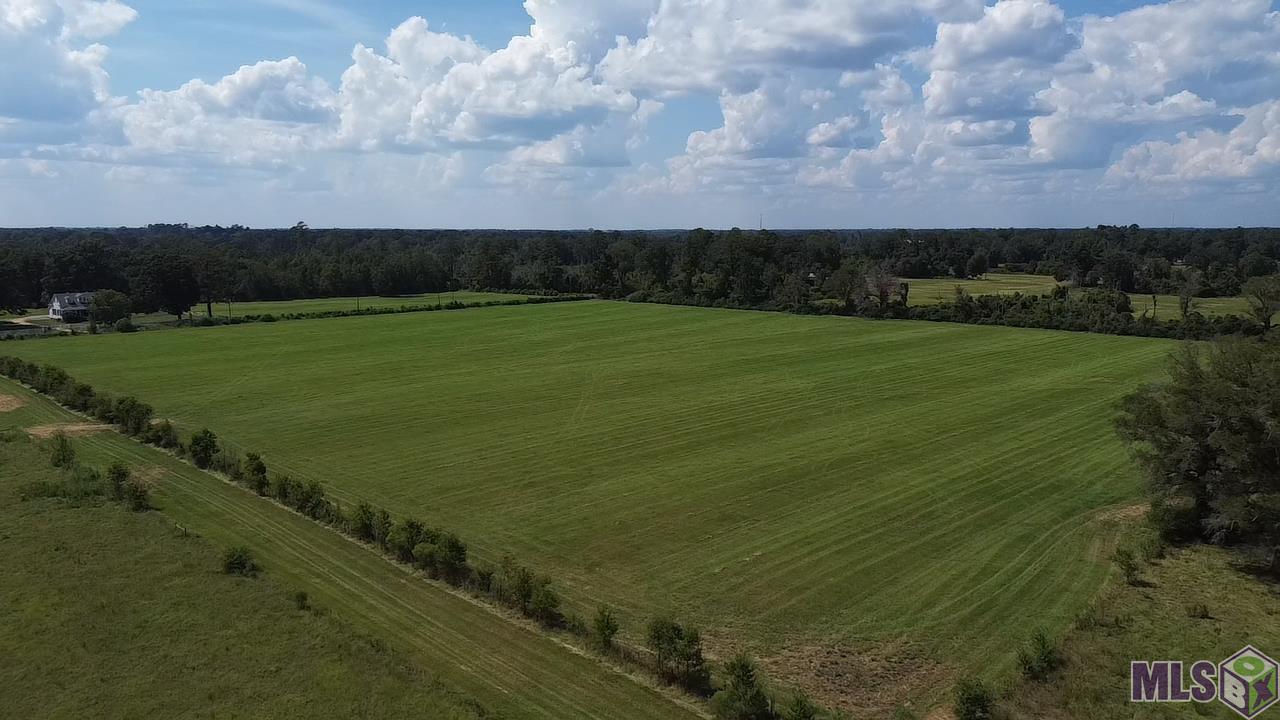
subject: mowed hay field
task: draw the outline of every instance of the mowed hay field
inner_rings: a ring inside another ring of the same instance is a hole
[[[1038,296],[1051,293],[1060,283],[1052,276],[992,272],[978,279],[967,279],[963,280],[948,278],[922,279],[902,279],[910,285],[909,303],[913,306],[921,306],[953,301],[955,297],[955,287],[961,287],[971,295],[1011,295],[1015,293]]]
[[[481,559],[495,560],[507,551],[556,579],[573,606],[587,614],[600,602],[619,608],[632,637],[655,613],[668,612],[703,626],[714,648],[751,648],[779,675],[800,678],[816,689],[861,653],[879,653],[890,660],[851,671],[862,686],[884,673],[950,674],[970,667],[993,673],[1011,667],[1014,649],[1038,627],[1063,628],[1103,584],[1125,509],[1139,498],[1138,476],[1111,427],[1115,404],[1126,391],[1161,375],[1170,343],[1130,338],[915,322],[883,322],[600,302],[73,338],[10,344],[4,352],[58,365],[103,390],[134,393],[189,430],[206,425],[240,448],[260,451],[272,468],[323,482],[346,503],[362,499],[458,531]]]

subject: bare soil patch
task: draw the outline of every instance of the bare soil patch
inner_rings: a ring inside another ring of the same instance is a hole
[[[786,686],[801,688],[823,706],[840,709],[860,717],[890,717],[898,707],[906,706],[918,713],[926,709],[940,688],[948,688],[954,671],[920,649],[903,643],[869,643],[854,645],[793,645],[774,656],[760,660],[768,674]]]
[[[109,425],[94,423],[84,423],[82,424],[57,424],[31,427],[26,430],[30,436],[40,439],[47,439],[60,431],[71,437],[83,436],[111,430]]]
[[[21,397],[10,395],[0,394],[0,412],[9,412],[14,411],[26,405],[27,401]]]
[[[1132,505],[1105,509],[1098,515],[1098,519],[1102,521],[1123,522],[1128,522],[1140,520],[1146,516],[1150,508],[1149,503],[1139,503]]]

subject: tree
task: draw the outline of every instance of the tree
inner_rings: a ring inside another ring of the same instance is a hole
[[[258,453],[250,452],[246,454],[243,469],[246,484],[260,494],[264,494],[268,485],[266,464]]]
[[[846,310],[851,310],[856,307],[855,303],[863,297],[867,283],[865,275],[865,268],[861,262],[853,260],[848,260],[829,277],[826,286],[827,292],[840,301]]]
[[[1194,268],[1184,268],[1177,282],[1180,312],[1183,320],[1187,320],[1194,308],[1194,300],[1203,289],[1202,281],[1204,276],[1200,271]]]
[[[866,292],[878,302],[882,310],[887,308],[891,300],[893,294],[899,290],[898,281],[884,264],[877,263],[868,267],[865,273],[866,285]]]
[[[990,268],[990,262],[988,252],[983,249],[978,249],[968,260],[966,266],[967,275],[970,277],[980,277],[988,272]]]
[[[744,656],[739,656],[729,661],[725,669],[726,680],[725,687],[713,697],[712,706],[717,720],[773,720],[774,716],[767,696],[761,686],[754,663]]]
[[[683,627],[667,618],[657,618],[650,623],[647,632],[647,644],[654,653],[656,668],[659,674],[696,694],[706,693],[710,686],[710,673],[703,656],[700,633],[696,629]]]
[[[608,607],[602,606],[598,610],[593,622],[594,635],[600,647],[607,651],[612,650],[615,637],[619,631],[619,623],[613,612]]]
[[[1250,304],[1250,313],[1267,331],[1271,330],[1274,317],[1280,310],[1280,274],[1263,277],[1256,277],[1248,281],[1244,287],[1244,294]]]
[[[1125,398],[1116,428],[1132,448],[1147,477],[1153,494],[1153,517],[1160,521],[1167,536],[1190,533],[1210,541],[1255,543],[1274,548],[1272,567],[1280,574],[1280,434],[1274,430],[1280,425],[1280,338],[1269,336],[1265,339],[1223,339],[1203,351],[1189,345],[1172,354],[1167,382],[1143,388]]]
[[[130,317],[132,310],[132,302],[128,296],[115,290],[103,289],[96,292],[91,300],[90,309],[91,318],[97,323],[107,325],[113,325]]]
[[[200,297],[200,289],[191,260],[175,252],[155,251],[139,257],[130,280],[130,286],[134,291],[135,308],[144,311],[162,310],[179,317],[188,312]]]
[[[217,437],[214,433],[207,429],[203,429],[192,436],[188,449],[192,459],[196,466],[202,469],[207,469],[210,465],[219,448]]]

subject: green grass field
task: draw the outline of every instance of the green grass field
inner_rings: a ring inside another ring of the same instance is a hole
[[[1051,276],[1005,273],[989,273],[980,279],[960,280],[943,278],[935,279],[904,279],[910,286],[909,302],[913,306],[920,306],[952,301],[955,296],[955,287],[963,287],[970,295],[1010,295],[1016,293],[1039,295],[1051,292],[1059,283]]]
[[[482,560],[509,552],[559,580],[575,608],[589,613],[599,601],[620,608],[629,634],[660,611],[698,623],[721,652],[744,646],[763,657],[775,676],[803,683],[823,699],[877,712],[922,692],[942,690],[958,670],[1008,671],[1015,647],[1038,627],[1062,628],[1104,584],[1120,523],[1109,509],[1135,502],[1141,483],[1110,425],[1116,401],[1129,389],[1160,376],[1170,344],[1142,339],[944,324],[870,321],[599,302],[50,340],[15,344],[5,351],[62,366],[101,389],[136,394],[190,430],[205,424],[242,449],[260,450],[274,468],[320,480],[345,502],[363,499],[459,532]]]
[[[159,451],[109,431],[75,439],[81,461],[101,467],[119,459],[151,480],[156,513],[203,537],[217,549],[246,544],[264,567],[268,589],[246,590],[247,597],[227,600],[209,591],[228,579],[208,573],[195,579],[210,614],[210,624],[231,624],[233,615],[253,612],[240,603],[271,596],[264,617],[270,621],[292,607],[284,589],[306,591],[315,605],[332,613],[334,618],[404,654],[426,674],[412,679],[420,693],[396,699],[404,691],[392,665],[395,658],[365,660],[353,650],[350,662],[367,664],[333,680],[319,698],[334,698],[331,717],[451,717],[453,704],[461,703],[486,718],[553,720],[691,720],[698,715],[654,689],[546,636],[409,573],[368,548]],[[263,712],[232,706],[215,717],[310,717],[303,711],[266,712],[278,701],[256,697],[263,693],[280,695],[278,702],[290,702],[296,689],[276,682],[293,676],[284,649],[262,651],[280,665],[246,666],[242,672],[264,672],[261,678],[247,678],[238,690],[226,689],[226,697],[263,701]],[[249,621],[245,634],[225,628],[215,636],[195,635],[181,668],[198,667],[201,658],[242,657],[263,640],[288,644],[291,630],[274,634]],[[24,406],[0,413],[0,430],[85,422],[49,401],[0,377],[0,396],[22,398]],[[146,568],[132,569],[123,583],[87,569],[82,578],[92,597],[147,600],[147,608],[163,607],[167,584],[145,587]],[[8,634],[0,634],[0,658],[69,663],[67,659],[49,658],[35,636],[24,630],[7,653]],[[57,581],[38,578],[39,562],[36,558],[4,557],[0,568],[22,567],[41,594]],[[344,670],[324,654],[325,639],[312,640],[318,669],[337,674]],[[94,701],[98,696],[79,685],[62,701],[72,708]],[[8,592],[35,599],[37,590],[11,584],[7,572],[0,596]],[[2,682],[7,671],[27,676],[28,670],[0,663],[0,693],[21,687]],[[138,713],[112,716],[204,717],[208,712]],[[166,608],[164,645],[182,623]],[[386,699],[341,695],[361,692],[360,682],[372,693],[385,685]],[[144,677],[121,691],[123,697],[155,684]],[[217,560],[201,547],[197,565],[216,569]],[[100,663],[98,651],[77,650],[80,663]],[[59,563],[80,564],[86,556],[64,551]],[[91,534],[78,542],[96,545],[117,542]],[[188,579],[171,567],[165,576],[180,586]],[[13,536],[7,526],[0,526],[0,551]],[[38,617],[47,607],[34,602],[23,607]],[[0,629],[6,626],[10,605],[0,605]],[[68,684],[55,677],[43,681],[65,691]],[[119,560],[131,565],[127,538]],[[171,677],[167,667],[157,669],[159,682]],[[89,609],[101,613],[104,602],[93,600]],[[175,600],[184,599],[185,586],[175,589]],[[303,657],[297,673],[311,670]],[[215,710],[222,705],[212,703],[196,707]],[[228,670],[227,683],[242,675]],[[158,549],[144,557],[163,559]],[[178,654],[185,645],[168,644]],[[207,679],[197,692],[213,687]],[[185,686],[175,683],[175,698]],[[361,715],[361,702],[371,709]]]
[[[523,299],[528,296],[509,294],[458,291],[395,297],[325,298],[296,300],[232,303],[229,316],[227,304],[214,304],[214,314],[220,317],[243,317],[249,315],[351,311],[362,309],[414,307],[443,304],[451,302],[474,303]],[[197,316],[203,314],[205,306],[198,306],[193,309]]]
[[[1178,297],[1170,295],[1158,295],[1154,304],[1151,295],[1131,295],[1135,316],[1154,310],[1154,318],[1161,320],[1181,320],[1181,314]],[[1195,298],[1194,303],[1194,310],[1207,316],[1232,314],[1248,316],[1250,311],[1249,301],[1241,296],[1231,298]]]
[[[430,680],[399,654],[376,650],[367,637],[356,635],[331,616],[298,610],[286,588],[269,576],[250,580],[227,577],[217,570],[221,549],[200,538],[182,533],[163,515],[131,513],[112,503],[72,508],[65,499],[20,501],[18,489],[24,483],[60,479],[36,445],[24,439],[0,441],[0,653],[0,704],[9,718],[160,717],[427,717],[457,720],[482,717],[468,699]]]

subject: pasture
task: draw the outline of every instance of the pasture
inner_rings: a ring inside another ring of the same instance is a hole
[[[664,612],[702,626],[714,650],[751,649],[777,677],[804,685],[825,701],[878,713],[921,693],[945,691],[946,679],[971,668],[995,675],[1011,667],[1015,648],[1038,627],[1061,630],[1105,583],[1114,543],[1140,493],[1138,476],[1110,425],[1116,401],[1129,389],[1160,376],[1170,344],[1159,341],[1043,331],[595,302],[62,339],[12,344],[5,352],[61,366],[100,389],[138,395],[188,431],[208,425],[237,448],[260,451],[274,469],[322,482],[345,503],[363,500],[458,531],[482,561],[511,553],[557,580],[572,608],[589,615],[599,602],[618,608],[633,639],[649,618]]]
[[[1049,293],[1060,283],[1052,276],[992,272],[985,275],[981,278],[960,280],[949,278],[919,279],[902,279],[910,285],[909,303],[913,306],[920,306],[952,301],[955,297],[955,287],[961,287],[971,295],[1011,295],[1015,293],[1034,295],[1041,295]]]
[[[414,575],[348,538],[161,452],[105,429],[74,439],[80,461],[100,468],[120,460],[150,482],[154,513],[132,515],[115,506],[51,513],[37,504],[18,504],[13,495],[18,483],[48,478],[48,458],[0,442],[0,546],[0,568],[7,582],[0,587],[0,598],[22,614],[0,617],[0,656],[22,662],[0,665],[0,699],[8,709],[54,703],[56,717],[100,716],[105,691],[126,717],[426,717],[453,720],[500,717],[515,720],[693,720],[697,715],[661,693],[539,633]],[[47,429],[85,422],[49,400],[0,377],[0,428]],[[216,570],[221,549],[247,545],[265,572],[253,581],[232,580]],[[301,589],[328,619],[297,612],[289,596]],[[173,539],[173,523],[201,537]],[[99,681],[121,683],[104,691]]]

